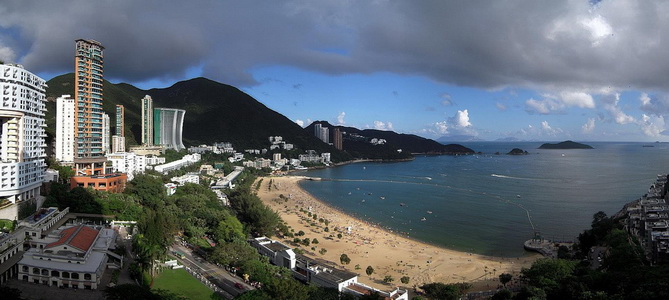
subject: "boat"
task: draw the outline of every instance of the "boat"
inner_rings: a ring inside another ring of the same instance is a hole
[[[420,220],[422,221],[426,221],[426,218],[424,217]]]
[[[517,198],[521,198],[521,195],[516,195]]]
[[[364,203],[366,200],[364,199],[360,202]]]
[[[431,213],[433,212],[428,210],[427,213],[429,214],[433,214]]]
[[[378,197],[382,200],[385,200],[385,197],[383,196]]]
[[[400,206],[405,206],[405,203],[400,203]]]

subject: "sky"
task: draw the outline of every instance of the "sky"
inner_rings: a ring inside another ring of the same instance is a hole
[[[431,138],[499,140],[508,139],[553,141],[570,139],[580,141],[669,141],[669,17],[669,1],[575,0],[473,1],[309,0],[260,1],[192,0],[63,0],[59,1],[7,0],[0,1],[0,60],[21,65],[45,79],[74,71],[74,41],[81,38],[100,41],[105,47],[105,78],[115,83],[126,82],[144,89],[167,87],[179,81],[201,76],[236,87],[302,126],[321,119],[337,125],[388,130]]]

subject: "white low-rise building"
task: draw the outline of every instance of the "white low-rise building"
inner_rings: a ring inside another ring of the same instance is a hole
[[[177,183],[179,185],[177,186],[182,186],[186,184],[186,183],[190,183],[199,184],[200,182],[198,173],[188,173],[184,175],[177,177],[172,177],[170,180]]]
[[[278,241],[272,240],[266,237],[259,237],[251,240],[251,245],[258,250],[259,253],[269,258],[270,262],[275,265],[285,267],[290,269],[294,269],[296,264],[296,256],[292,249],[288,246]]]
[[[127,173],[127,180],[130,181],[134,179],[134,175],[138,174],[142,174],[145,172],[147,165],[146,160],[146,156],[142,155],[138,155],[134,153],[130,152],[121,152],[117,153],[106,154],[107,159],[112,162],[112,167],[114,172]]]
[[[160,165],[155,166],[154,169],[159,172],[165,174],[171,171],[176,170],[196,163],[201,160],[201,155],[196,153],[192,153],[194,154],[185,155],[182,159],[168,163]]]
[[[109,257],[121,258],[108,251],[115,246],[116,231],[108,228],[96,227],[84,225],[76,225],[53,232],[44,238],[33,241],[33,248],[29,249],[18,263],[18,278],[24,281],[51,286],[55,286],[63,288],[86,289],[98,289],[103,272],[108,267]],[[110,263],[109,266],[118,268],[121,266]]]
[[[146,164],[149,166],[157,165],[166,163],[165,162],[165,157],[163,157],[152,155],[146,155]]]

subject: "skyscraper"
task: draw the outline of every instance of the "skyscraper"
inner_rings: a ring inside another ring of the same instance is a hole
[[[170,149],[179,150],[186,149],[182,141],[183,123],[186,110],[169,108],[154,108],[154,142],[156,145],[160,145]]]
[[[112,144],[110,153],[114,153],[125,152],[124,121],[125,110],[123,105],[116,105],[115,133],[112,137]]]
[[[116,105],[116,120],[115,135],[120,136],[124,136],[124,117],[125,113],[124,106],[122,105]]]
[[[143,145],[149,146],[153,145],[154,139],[154,128],[153,103],[152,98],[147,94],[142,100],[142,136],[141,140]]]
[[[74,162],[75,140],[75,100],[69,95],[63,95],[57,98],[56,103],[56,149],[55,154],[58,162],[70,164]]]
[[[333,131],[333,143],[335,148],[339,150],[343,150],[343,137],[342,133],[340,129],[335,127]]]
[[[76,138],[74,163],[75,167],[75,175],[70,178],[70,188],[81,187],[90,187],[97,190],[104,190],[112,192],[123,192],[128,177],[123,173],[107,174],[107,159],[104,152],[109,150],[110,127],[109,116],[103,112],[103,55],[104,47],[98,41],[78,39],[76,43],[75,64],[75,122],[76,126],[75,137]]]
[[[39,196],[45,169],[45,149],[46,125],[44,117],[46,112],[45,81],[18,65],[0,64],[0,118],[0,219],[15,220],[19,218],[20,207],[26,208],[22,203],[40,205],[36,200]],[[26,212],[31,214],[35,210]]]
[[[76,42],[75,65],[75,121],[76,127],[75,136],[76,140],[75,147],[75,167],[77,174],[91,175],[96,174],[104,174],[106,158],[104,154],[103,143],[103,70],[103,54],[104,48],[98,41],[79,39]]]

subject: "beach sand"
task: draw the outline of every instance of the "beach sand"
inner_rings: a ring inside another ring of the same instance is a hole
[[[433,282],[451,283],[464,282],[475,283],[477,289],[497,288],[496,281],[500,273],[512,273],[516,279],[522,267],[528,267],[541,256],[537,254],[518,258],[502,258],[485,256],[442,248],[416,241],[394,233],[379,226],[352,217],[322,202],[309,194],[297,184],[306,177],[287,176],[283,177],[269,177],[257,178],[262,181],[257,193],[264,203],[277,212],[281,217],[296,233],[302,230],[307,234],[298,238],[318,239],[319,243],[306,246],[292,244],[292,238],[281,241],[289,245],[302,248],[309,257],[331,261],[339,267],[360,274],[358,281],[382,289],[397,286],[411,287]],[[329,221],[328,225],[309,217],[307,211]],[[350,259],[350,263],[344,266],[340,262],[340,254],[346,254]],[[382,281],[386,275],[392,276],[395,280],[388,285]],[[365,269],[371,265],[374,269],[372,276],[367,276]],[[409,284],[402,284],[399,279],[407,275],[410,279]],[[328,251],[323,254],[319,253],[322,248]],[[342,234],[341,238],[336,237],[338,233]],[[323,230],[328,226],[329,232]],[[316,246],[315,251],[310,248]]]

